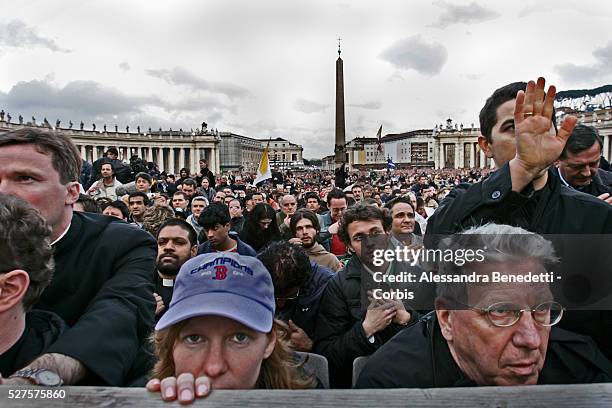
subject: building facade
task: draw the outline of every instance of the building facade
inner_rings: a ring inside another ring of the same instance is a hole
[[[461,125],[453,124],[451,119],[447,119],[446,126],[440,125],[431,130],[432,140],[433,138],[434,164],[435,169],[452,168],[478,168],[491,167],[494,165],[492,160],[487,158],[478,145],[478,138],[480,135],[480,129],[472,126],[468,128]]]
[[[274,139],[259,139],[260,142],[263,149],[269,142],[269,160],[272,166],[280,169],[284,169],[296,167],[301,167],[304,165],[303,158],[303,147],[299,145],[292,143],[285,139],[278,137]]]
[[[603,140],[603,144],[602,155],[606,160],[610,161],[612,157],[612,145],[611,141],[612,135],[612,107],[607,107],[602,109],[598,109],[590,112],[579,111],[567,109],[563,109],[561,114],[557,115],[561,121],[565,115],[570,114],[575,116],[578,118],[578,122],[586,125],[595,127],[598,131]],[[558,119],[557,123],[561,123]]]
[[[453,125],[452,120],[448,119],[446,125],[437,126],[433,129],[423,129],[396,134],[389,134],[381,137],[380,141],[376,138],[358,137],[347,143],[348,163],[350,169],[385,168],[389,159],[399,167],[446,168],[460,168],[490,166],[490,160],[486,159],[478,146],[479,129]]]
[[[241,168],[248,172],[256,171],[265,148],[259,140],[229,132],[220,132],[220,147],[221,171],[232,170],[238,170]]]
[[[269,142],[268,158],[271,166],[281,169],[300,167],[304,166],[303,157],[303,147],[280,137],[273,139],[257,139],[226,132],[220,132],[221,145],[220,149],[221,153],[221,170],[236,170],[241,168],[248,171],[256,171],[265,148]]]
[[[381,137],[380,142],[375,138],[358,137],[346,143],[348,169],[386,168],[387,160],[391,159],[399,168],[408,166],[415,167],[428,167],[437,169],[450,168],[473,168],[494,167],[493,161],[487,158],[478,145],[478,138],[480,134],[480,129],[473,126],[465,127],[461,124],[453,124],[452,119],[448,119],[445,125],[438,125],[431,129],[424,129],[397,134],[389,134]],[[586,112],[563,108],[558,108],[557,123],[561,121],[565,115],[571,114],[577,117],[579,122],[597,128],[603,140],[602,156],[609,161],[612,157],[612,108],[597,109],[591,112]]]
[[[3,116],[0,120],[0,132],[2,133],[26,127],[37,127],[64,134],[70,137],[80,152],[83,159],[92,162],[103,156],[104,152],[110,147],[116,147],[119,152],[119,160],[128,161],[134,155],[156,164],[160,170],[168,173],[177,174],[181,168],[186,168],[192,173],[199,172],[199,159],[208,159],[210,170],[216,173],[220,173],[219,138],[217,132],[207,131],[192,132],[165,130],[142,132],[117,131],[106,131],[64,128],[52,128],[47,125],[41,126],[34,123],[9,123]]]
[[[330,155],[322,158],[322,162],[321,169],[325,171],[334,171],[336,167],[335,160],[335,155]]]

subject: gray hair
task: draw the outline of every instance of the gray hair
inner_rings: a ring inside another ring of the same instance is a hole
[[[209,201],[206,197],[202,196],[196,196],[192,198],[191,202],[193,203],[195,201],[204,201],[206,204],[207,207],[209,205]]]
[[[490,223],[480,226],[472,227],[462,232],[442,240],[438,247],[444,252],[450,250],[455,254],[468,250],[481,250],[484,257],[484,262],[511,263],[526,259],[535,259],[544,266],[551,265],[559,261],[551,242],[539,235],[521,228],[508,225]],[[437,283],[437,297],[465,303],[467,295],[467,283],[449,283]],[[438,262],[438,275],[463,275],[467,273],[469,265],[474,264],[474,262],[459,263],[455,262]]]
[[[284,205],[284,202],[286,197],[290,197],[294,198],[294,201],[295,199],[297,203],[297,199],[291,194],[286,194],[282,196],[280,200],[280,204],[283,205]]]

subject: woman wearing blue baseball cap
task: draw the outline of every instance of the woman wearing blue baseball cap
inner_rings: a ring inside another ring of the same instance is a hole
[[[212,253],[198,256],[185,263],[176,278],[172,300],[168,310],[157,324],[153,340],[156,354],[158,360],[153,371],[153,379],[148,382],[147,389],[153,392],[160,392],[163,399],[169,401],[177,399],[183,403],[208,395],[212,389],[296,389],[313,388],[315,384],[314,378],[304,375],[292,357],[292,353],[288,346],[288,330],[284,324],[274,319],[275,306],[274,287],[269,273],[260,261],[253,257],[242,256],[235,253]]]

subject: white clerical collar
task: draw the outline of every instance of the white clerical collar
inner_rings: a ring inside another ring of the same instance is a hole
[[[563,177],[559,168],[557,168],[558,173],[561,181],[564,185],[570,188],[573,188]]]
[[[66,229],[63,232],[58,238],[51,243],[52,247],[54,245],[62,239],[67,233],[70,228],[71,224],[71,222],[70,222]]]
[[[167,287],[173,287],[174,283],[174,279],[170,279],[162,278],[162,286]]]

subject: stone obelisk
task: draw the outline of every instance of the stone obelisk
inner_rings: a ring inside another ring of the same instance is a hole
[[[343,61],[340,56],[341,52],[340,43],[340,37],[338,40],[338,54],[339,56],[336,62],[336,109],[335,114],[336,118],[335,135],[335,163],[338,164],[346,162],[345,145],[345,123],[344,100],[343,73]]]

